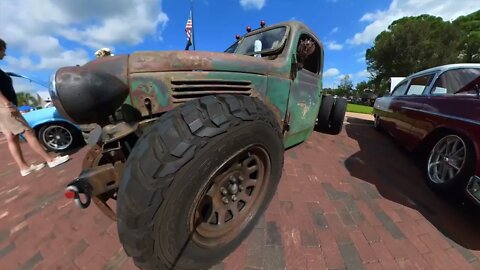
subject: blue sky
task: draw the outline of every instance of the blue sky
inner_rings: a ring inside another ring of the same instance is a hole
[[[47,81],[49,76],[59,67],[67,65],[82,64],[94,58],[94,52],[101,47],[111,48],[114,54],[124,54],[139,50],[183,50],[186,43],[185,24],[189,14],[190,0],[85,0],[81,1],[29,0],[1,0],[0,5],[0,37],[8,43],[7,57],[0,64],[2,69],[21,73],[38,80]],[[441,2],[434,0],[315,0],[194,0],[194,21],[196,45],[196,50],[222,51],[234,41],[235,33],[244,34],[246,26],[258,27],[260,20],[264,20],[269,24],[290,20],[299,20],[310,26],[317,34],[325,46],[324,87],[334,87],[343,76],[349,75],[354,83],[367,79],[366,65],[364,57],[366,49],[372,46],[375,36],[387,28],[393,20],[406,16],[414,16],[427,13],[449,20],[471,13],[479,8],[479,0],[446,0]],[[21,91],[24,85],[18,84],[17,91]]]

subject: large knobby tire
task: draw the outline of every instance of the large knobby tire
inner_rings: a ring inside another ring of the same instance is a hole
[[[76,128],[69,124],[66,123],[56,122],[45,124],[38,129],[37,136],[40,142],[48,151],[59,152],[64,152],[70,150],[78,145],[83,142],[80,133]]]
[[[443,134],[435,137],[428,148],[429,150],[424,167],[424,179],[429,187],[443,195],[447,195],[455,200],[460,199],[464,196],[466,187],[469,179],[473,174],[475,169],[475,155],[474,148],[469,139],[462,135],[451,132]]]
[[[326,95],[322,97],[321,103],[317,117],[317,120],[315,128],[316,131],[325,131],[329,129],[330,119],[331,112],[335,102],[333,96],[329,95]]]
[[[333,107],[332,110],[330,117],[330,125],[327,133],[334,135],[335,135],[339,134],[342,130],[345,118],[345,116],[347,108],[347,100],[343,98],[337,98]]]
[[[119,186],[117,206],[119,238],[126,252],[140,269],[207,269],[221,261],[239,246],[247,237],[273,197],[282,173],[284,151],[280,127],[273,114],[256,98],[241,96],[209,96],[185,104],[165,114],[139,139],[127,161],[125,172]]]

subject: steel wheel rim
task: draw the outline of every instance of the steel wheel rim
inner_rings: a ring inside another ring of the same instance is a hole
[[[53,149],[59,150],[63,150],[69,147],[73,141],[73,137],[69,130],[66,128],[62,126],[57,125],[53,125],[46,128],[43,133],[42,138],[45,144],[49,147]]]
[[[196,196],[196,202],[191,220],[191,229],[193,232],[192,240],[198,244],[204,246],[215,246],[229,242],[246,226],[253,217],[259,207],[266,192],[266,187],[269,185],[271,164],[270,158],[266,150],[261,146],[256,145],[244,148],[231,157],[228,161],[221,165],[208,182],[205,189]]]
[[[428,174],[431,181],[437,184],[442,184],[450,181],[460,173],[465,163],[467,153],[467,149],[464,141],[459,137],[455,135],[448,135],[437,142],[430,154],[428,162]]]

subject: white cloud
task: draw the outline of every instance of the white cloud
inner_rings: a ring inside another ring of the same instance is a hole
[[[336,78],[339,82],[340,81],[346,77],[347,75],[349,79],[352,80],[354,76],[353,74],[339,74],[341,75],[336,76]]]
[[[240,0],[240,5],[245,9],[254,9],[261,10],[265,5],[266,0]]]
[[[371,75],[370,74],[367,70],[364,70],[360,71],[356,73],[355,73],[353,77],[356,78],[367,78]]]
[[[9,56],[6,56],[4,60],[7,62],[7,68],[5,68],[5,71],[13,70],[12,71],[19,69],[24,70],[30,69],[32,66],[32,61],[27,57],[23,57],[17,58]]]
[[[387,28],[393,21],[405,16],[417,16],[423,14],[428,14],[441,17],[445,20],[452,20],[462,15],[470,14],[470,13],[479,8],[479,0],[447,0],[440,2],[436,0],[393,0],[387,10],[381,10],[364,14],[360,20],[362,22],[367,22],[369,23],[362,32],[355,34],[351,39],[347,40],[348,43],[357,45],[362,44],[368,44],[372,42],[378,34],[387,29]]]
[[[343,47],[343,45],[339,44],[334,41],[330,42],[327,45],[328,49],[333,50],[341,50]]]
[[[338,32],[339,28],[337,27],[333,28],[330,32],[330,34],[333,34]]]
[[[30,0],[16,0],[14,5],[12,1],[0,1],[2,37],[8,44],[8,50],[14,49],[22,55],[19,59],[11,58],[6,59],[10,68],[19,68],[31,70],[42,70],[55,69],[63,65],[76,64],[81,64],[93,58],[93,52],[100,47],[109,47],[113,49],[117,45],[135,45],[141,43],[148,35],[161,39],[161,34],[169,19],[167,15],[161,9],[161,0],[84,0],[80,1]],[[70,41],[68,47],[65,41]],[[84,47],[88,47],[89,53]]]
[[[332,77],[337,75],[341,72],[337,69],[335,68],[331,68],[327,70],[323,73],[324,78],[325,77]]]
[[[37,67],[39,69],[55,69],[62,66],[75,65],[81,65],[87,62],[89,59],[88,53],[84,50],[67,50],[60,53],[58,55],[46,58],[46,57],[42,58],[40,62]]]

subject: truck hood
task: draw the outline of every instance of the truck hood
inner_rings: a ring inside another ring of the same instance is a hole
[[[158,52],[136,52],[130,55],[129,60],[129,73],[155,72],[174,71],[190,71],[194,70],[203,71],[214,71],[237,72],[268,75],[271,71],[271,63],[264,59],[255,57],[235,54],[192,51],[164,51]]]

